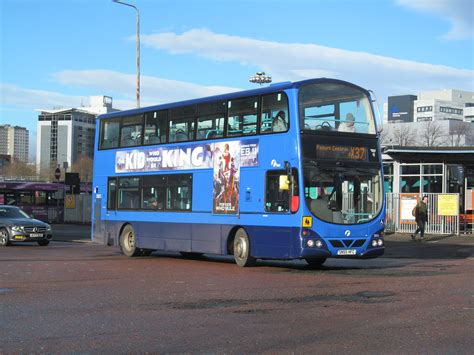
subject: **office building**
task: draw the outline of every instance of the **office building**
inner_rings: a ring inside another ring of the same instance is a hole
[[[103,114],[115,111],[112,107],[112,98],[107,96],[92,96],[90,99],[90,106],[77,108],[67,108],[48,110],[40,109],[37,126],[37,166],[38,172],[48,174],[59,165],[62,170],[65,166],[71,167],[80,156],[93,157],[96,116]]]
[[[29,145],[29,132],[26,128],[17,126],[13,126],[6,124],[8,125],[0,125],[0,155],[10,155],[13,161],[28,163]]]
[[[474,145],[474,92],[450,89],[445,90],[421,92],[417,95],[390,96],[387,103],[384,107],[383,144],[397,146],[467,146]]]

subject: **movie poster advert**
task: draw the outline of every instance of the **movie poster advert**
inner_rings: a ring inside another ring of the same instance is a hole
[[[168,148],[164,147],[120,151],[116,152],[115,161],[115,173],[142,172],[147,172],[167,170],[207,169],[214,168],[213,159],[214,151],[224,143],[211,143],[207,144],[188,144],[177,147]],[[239,150],[237,155],[241,160],[241,166],[244,167],[258,166],[258,160],[259,144],[258,139],[248,139],[246,140],[229,142],[228,145],[239,146]]]
[[[172,148],[161,147],[137,150],[118,151],[116,155],[115,173],[142,172],[168,170],[201,169],[212,168],[212,156],[213,144],[190,144]]]
[[[244,167],[258,166],[258,161],[259,143],[258,139],[249,139],[240,141],[240,150],[241,166]]]
[[[229,142],[215,143],[214,145],[213,158],[214,156],[213,183],[213,213],[218,214],[234,214],[238,213],[239,207],[239,198],[241,154],[241,146],[240,141],[227,141]]]

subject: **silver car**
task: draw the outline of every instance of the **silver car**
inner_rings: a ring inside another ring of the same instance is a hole
[[[15,206],[4,205],[0,205],[0,246],[7,246],[12,242],[30,242],[34,241],[43,246],[47,246],[52,238],[52,229],[50,225],[41,221],[35,219],[31,217],[21,209]]]

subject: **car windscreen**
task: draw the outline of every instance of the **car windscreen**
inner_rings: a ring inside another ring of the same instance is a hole
[[[20,209],[16,208],[0,208],[0,219],[15,218],[30,218],[30,216],[26,213]]]

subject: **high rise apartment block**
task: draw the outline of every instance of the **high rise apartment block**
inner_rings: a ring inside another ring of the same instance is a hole
[[[21,162],[28,163],[29,145],[29,132],[26,128],[17,126],[13,126],[6,124],[8,125],[0,125],[0,155],[9,155],[12,161],[16,161]]]

